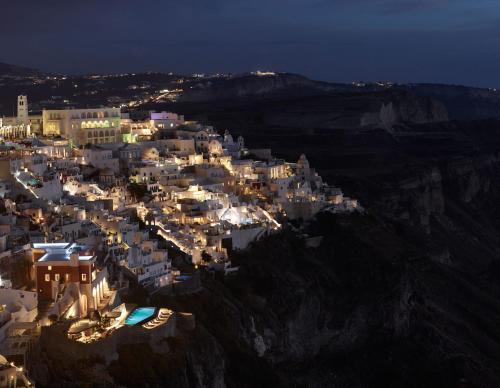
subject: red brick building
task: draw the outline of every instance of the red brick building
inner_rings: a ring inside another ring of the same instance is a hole
[[[85,247],[74,243],[34,243],[33,248],[33,254],[35,262],[37,290],[39,300],[47,300],[56,301],[58,297],[69,284],[75,285],[80,294],[73,301],[78,304],[76,309],[81,316],[85,315],[88,311],[98,309],[103,302],[105,296],[108,292],[107,271],[98,269],[96,262],[96,256],[88,252]]]

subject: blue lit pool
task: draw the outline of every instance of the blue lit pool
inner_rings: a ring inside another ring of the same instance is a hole
[[[191,276],[187,275],[177,275],[175,279],[179,281],[183,281],[191,279]]]
[[[133,310],[131,314],[126,318],[125,323],[125,324],[129,326],[133,326],[138,324],[140,323],[144,323],[155,315],[156,311],[156,308],[152,307],[144,307],[140,308],[137,308]]]

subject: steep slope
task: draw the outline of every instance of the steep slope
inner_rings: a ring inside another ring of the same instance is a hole
[[[467,254],[454,257],[454,261],[442,261],[442,255],[436,253],[436,244],[457,244],[456,248],[468,251],[475,245],[472,238],[454,239],[452,230],[434,230],[430,238],[422,229],[395,222],[375,214],[340,216],[323,214],[309,226],[308,234],[323,236],[322,244],[316,249],[308,248],[304,239],[288,231],[261,241],[233,258],[241,271],[226,279],[205,273],[202,293],[175,298],[155,297],[151,303],[195,312],[199,331],[186,337],[177,345],[181,350],[162,357],[145,350],[128,354],[124,352],[108,370],[122,386],[135,386],[139,378],[130,361],[147,371],[147,382],[152,386],[231,387],[288,386],[321,387],[494,387],[500,380],[500,309],[498,275],[487,276],[484,272],[491,255],[477,262],[477,267],[465,271],[460,266]],[[447,217],[449,222],[461,226],[451,212]]]

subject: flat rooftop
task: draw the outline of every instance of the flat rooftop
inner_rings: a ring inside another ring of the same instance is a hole
[[[63,242],[59,243],[34,243],[33,246],[34,249],[40,249],[46,252],[37,262],[69,261],[72,253],[85,251],[87,247],[74,243]],[[91,255],[79,255],[79,261],[87,261],[91,260],[95,256]]]

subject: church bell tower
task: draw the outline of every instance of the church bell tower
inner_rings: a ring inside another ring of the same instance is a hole
[[[20,124],[28,125],[29,123],[28,110],[28,103],[27,96],[25,95],[19,95],[17,101],[17,123]]]

